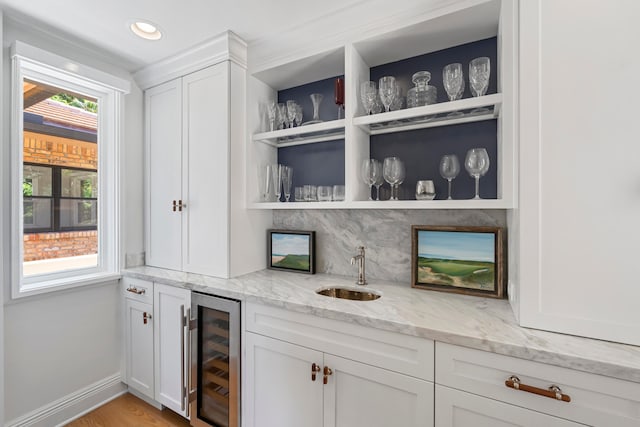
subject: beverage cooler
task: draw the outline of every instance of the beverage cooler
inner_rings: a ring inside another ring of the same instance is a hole
[[[191,342],[190,414],[191,424],[196,427],[210,426],[217,427],[240,427],[240,301],[193,292],[191,299],[192,303],[190,324]]]

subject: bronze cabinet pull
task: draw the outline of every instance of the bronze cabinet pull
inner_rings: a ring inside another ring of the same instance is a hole
[[[130,287],[126,289],[126,291],[140,295],[146,294],[145,293],[145,289],[138,289],[135,287]]]
[[[328,376],[332,375],[333,372],[332,371],[329,367],[325,366],[324,368],[323,375],[323,384],[325,384],[325,386],[328,382]]]
[[[172,209],[174,213],[177,209],[177,201],[175,200],[173,200],[172,205]]]
[[[551,385],[547,390],[540,388],[523,384],[517,376],[513,375],[505,381],[505,385],[510,388],[523,391],[566,402],[571,402],[571,399],[569,395],[563,394],[561,389],[556,385]]]
[[[316,374],[320,372],[321,370],[320,366],[315,363],[312,363],[311,372],[312,372],[311,376],[311,380],[314,381],[316,381]]]
[[[150,320],[152,317],[151,313],[143,312],[143,323],[146,324],[147,324],[148,320]]]

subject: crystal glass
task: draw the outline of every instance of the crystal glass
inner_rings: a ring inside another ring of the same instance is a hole
[[[377,160],[373,159],[363,159],[361,167],[361,176],[365,184],[369,185],[369,200],[373,200],[372,195],[371,197],[372,191],[372,187],[375,182],[375,177],[374,173],[375,173],[376,164]]]
[[[294,199],[296,202],[300,202],[305,201],[304,198],[303,187],[295,187],[294,190]]]
[[[400,86],[396,86],[396,95],[391,104],[389,108],[391,112],[392,111],[395,111],[400,110],[406,108],[405,99],[402,95],[402,90]]]
[[[278,110],[278,129],[286,129],[288,126],[289,122],[288,118],[287,107],[285,103],[279,103],[277,104]]]
[[[376,164],[376,166],[374,172],[374,184],[376,188],[376,200],[379,201],[380,199],[380,188],[384,182],[383,173],[383,169],[382,165],[379,161],[375,160]]]
[[[390,107],[393,102],[397,96],[397,83],[395,77],[391,76],[383,76],[379,81],[379,93],[380,99],[385,108],[387,112],[390,111]]]
[[[330,186],[318,186],[317,189],[317,200],[320,201],[331,201],[332,195],[332,187]]]
[[[472,60],[469,64],[469,81],[473,96],[481,96],[485,95],[489,85],[490,69],[490,59],[487,57],[480,57]]]
[[[405,175],[405,168],[403,162],[399,158],[395,157],[389,157],[384,159],[383,166],[383,176],[386,182],[390,184],[391,188],[391,195],[390,200],[399,200],[398,196],[399,186],[404,181]]]
[[[416,200],[433,200],[436,196],[434,182],[431,180],[419,180],[416,184],[416,192],[415,194]]]
[[[275,124],[277,108],[277,104],[274,100],[270,100],[272,101],[267,102],[267,112],[269,123],[270,132],[275,130]]]
[[[302,123],[303,115],[303,111],[301,106],[300,105],[296,105],[296,110],[295,119],[298,126],[300,126]]]
[[[447,200],[452,200],[451,192],[452,184],[452,180],[456,178],[460,171],[460,165],[458,157],[454,154],[447,154],[442,157],[440,162],[439,169],[441,176],[448,181],[448,196]]]
[[[462,96],[462,90],[464,82],[462,66],[460,63],[454,63],[446,66],[443,70],[443,84],[450,101],[459,100]]]
[[[345,94],[344,83],[344,78],[339,77],[334,80],[334,101],[338,108],[338,119],[341,119],[343,115],[342,113],[344,108],[344,98]]]
[[[289,123],[289,127],[292,128],[294,127],[294,121],[295,123],[297,108],[296,110],[297,103],[293,100],[288,100],[286,103],[287,112],[287,116]],[[299,126],[299,123],[296,124]]]
[[[367,115],[371,114],[376,101],[377,95],[377,90],[375,82],[371,81],[366,81],[361,84],[361,99],[362,103]]]
[[[335,201],[344,201],[345,199],[345,186],[343,185],[334,185],[333,187],[332,200]]]
[[[308,185],[304,185],[303,190],[304,196],[304,200],[309,202],[313,201],[317,201],[317,187],[314,185],[310,185],[306,184]]]
[[[260,201],[264,202],[269,201],[272,185],[273,187],[273,180],[272,165],[269,164],[265,165],[259,165],[258,170],[258,177],[259,193]]]
[[[310,95],[311,100],[312,100],[314,112],[313,111],[313,116],[312,120],[305,123],[306,124],[310,124],[319,123],[323,121],[319,118],[319,108],[321,103],[323,99],[323,95],[318,93],[315,93]]]
[[[283,190],[285,197],[285,201],[288,202],[290,201],[292,181],[293,167],[283,166],[282,179],[282,184]]]
[[[467,152],[465,163],[465,168],[471,177],[475,178],[475,195],[474,199],[480,199],[479,192],[479,181],[480,177],[485,175],[489,169],[490,163],[488,154],[485,148],[473,148]]]
[[[271,167],[272,178],[272,182],[274,190],[274,193],[276,197],[276,201],[279,202],[282,192],[281,194],[282,181],[281,177],[282,177],[280,170],[282,165],[276,164],[272,164]]]
[[[427,71],[420,71],[413,74],[412,79],[415,87],[410,89],[407,93],[407,107],[410,108],[434,104],[437,102],[437,87],[428,84],[431,78],[431,73]]]

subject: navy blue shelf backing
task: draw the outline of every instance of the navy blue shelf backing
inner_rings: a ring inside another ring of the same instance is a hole
[[[385,157],[398,157],[405,163],[406,177],[400,188],[399,199],[415,200],[415,187],[418,180],[434,180],[437,200],[447,198],[447,181],[439,175],[439,161],[444,154],[456,154],[460,160],[461,168],[460,174],[452,183],[452,199],[472,199],[475,194],[475,180],[469,176],[464,167],[466,152],[472,148],[486,148],[490,159],[490,168],[486,175],[480,179],[480,197],[487,199],[497,199],[497,143],[496,138],[497,120],[486,121],[430,128],[393,134],[371,135],[370,140],[370,156],[382,162]],[[389,199],[389,186],[386,182],[381,188],[381,199]]]
[[[386,157],[397,156],[405,163],[407,175],[399,193],[400,199],[415,200],[415,186],[418,179],[433,179],[436,189],[436,199],[447,199],[447,181],[439,176],[439,161],[444,154],[457,154],[461,164],[461,172],[453,182],[452,195],[454,199],[472,199],[475,193],[475,182],[464,169],[465,154],[470,148],[482,147],[487,149],[491,164],[488,174],[480,179],[480,197],[487,199],[497,199],[497,120],[477,122],[370,136],[370,156],[381,161]],[[430,84],[436,86],[438,91],[438,102],[447,102],[448,98],[442,84],[442,69],[449,63],[458,62],[462,63],[465,79],[465,91],[463,98],[471,97],[468,79],[468,63],[476,57],[486,56],[490,58],[492,70],[487,94],[497,93],[497,37],[482,40],[370,68],[370,77],[373,82],[386,75],[393,75],[401,86],[403,97],[412,86],[411,77],[415,72],[425,70],[431,72]],[[277,162],[294,167],[293,187],[309,184],[320,185],[344,184],[344,140],[326,142],[279,148]],[[313,107],[309,94],[322,93],[324,98],[320,106],[320,119],[327,121],[337,119],[338,109],[334,102],[334,85],[335,77],[283,90],[278,92],[278,103],[293,99],[303,107],[303,123],[312,119]],[[389,185],[385,183],[381,188],[381,199],[389,199]],[[360,165],[353,165],[359,171]]]

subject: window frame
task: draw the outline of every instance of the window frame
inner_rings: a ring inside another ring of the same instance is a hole
[[[11,139],[11,178],[12,275],[11,295],[13,299],[112,280],[119,278],[120,260],[120,149],[122,134],[122,113],[123,95],[130,91],[129,81],[18,41],[11,48],[12,70]],[[98,254],[96,267],[78,269],[25,277],[23,273],[24,246],[23,201],[22,193],[24,128],[23,123],[23,82],[25,78],[49,84],[97,99],[99,105],[98,116],[98,180],[100,187],[97,206],[98,224]]]

